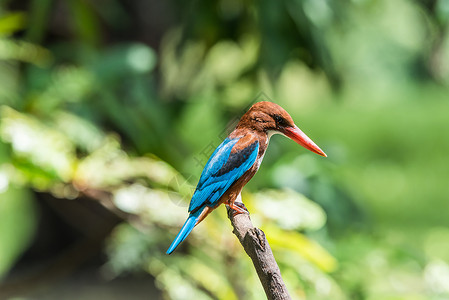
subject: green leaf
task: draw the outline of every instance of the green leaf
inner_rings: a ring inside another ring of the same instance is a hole
[[[0,18],[0,36],[9,35],[25,27],[26,20],[25,13],[21,12],[14,12],[6,14],[1,17]]]
[[[277,223],[279,227],[286,229],[306,229],[317,230],[324,226],[326,219],[326,215],[323,209],[318,205],[301,194],[289,189],[283,190],[265,190],[254,194],[255,201],[254,202],[258,210],[260,210],[265,217],[273,220]]]
[[[263,228],[266,234],[268,240],[274,251],[279,250],[290,250],[299,254],[309,261],[313,263],[325,272],[331,272],[335,270],[337,266],[337,262],[336,259],[317,243],[311,240],[307,236],[295,231],[288,231],[282,230],[275,226],[264,226]]]
[[[36,223],[36,218],[33,206],[32,195],[28,190],[11,187],[2,193],[0,191],[0,277],[2,277],[13,265],[17,259],[23,252],[29,244],[34,232]]]

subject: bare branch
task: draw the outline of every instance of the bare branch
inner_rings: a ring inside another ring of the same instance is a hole
[[[263,231],[254,227],[248,214],[235,214],[233,210],[228,207],[228,216],[234,229],[233,232],[237,237],[248,255],[252,260],[257,273],[265,291],[268,300],[291,299],[284,282],[281,276],[279,268]],[[240,194],[235,203],[244,207],[241,201],[241,196]]]

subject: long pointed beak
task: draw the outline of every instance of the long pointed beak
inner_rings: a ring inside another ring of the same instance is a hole
[[[296,142],[300,145],[309,150],[324,157],[328,157],[327,156],[314,142],[295,125],[294,127],[286,127],[284,130],[284,134],[291,139]]]

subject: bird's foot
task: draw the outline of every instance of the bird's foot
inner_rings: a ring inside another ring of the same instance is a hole
[[[230,217],[234,217],[239,214],[248,214],[249,216],[249,212],[246,207],[242,202],[235,202],[231,204],[227,204],[230,209],[228,209],[228,214]]]

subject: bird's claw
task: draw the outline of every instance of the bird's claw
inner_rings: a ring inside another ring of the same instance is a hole
[[[227,206],[228,208],[228,216],[230,217],[234,217],[239,214],[248,214],[249,216],[249,212],[245,205],[241,202],[234,202],[234,203]]]

